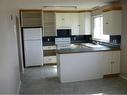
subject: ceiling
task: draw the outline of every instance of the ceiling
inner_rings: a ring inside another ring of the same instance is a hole
[[[42,6],[75,6],[79,9],[88,9],[86,10],[91,9],[98,6],[102,6],[111,3],[109,2],[118,1],[120,0],[18,0],[18,4],[20,8],[42,8]]]

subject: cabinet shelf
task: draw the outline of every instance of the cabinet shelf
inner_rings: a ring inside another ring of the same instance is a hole
[[[56,34],[56,26],[55,22],[56,24],[55,17],[55,12],[43,12],[43,29],[44,27],[43,33],[44,35],[42,36],[55,36]]]
[[[21,26],[24,27],[31,27],[42,26],[42,14],[41,10],[39,11],[30,11],[32,10],[22,11],[22,9],[20,13],[21,19]]]

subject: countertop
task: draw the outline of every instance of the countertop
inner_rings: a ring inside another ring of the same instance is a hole
[[[96,52],[109,51],[115,51],[122,50],[118,47],[113,47],[109,46],[99,45],[99,48],[97,45],[97,48],[95,44],[95,48],[93,44],[93,47],[88,46],[83,44],[77,44],[79,45],[75,44],[71,44],[70,48],[62,49],[58,49],[56,50],[57,54],[64,54],[75,53],[79,53],[92,52]]]

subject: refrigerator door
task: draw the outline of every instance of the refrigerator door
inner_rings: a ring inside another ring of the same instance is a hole
[[[24,28],[23,31],[23,36],[25,41],[30,40],[35,40],[42,39],[42,28]]]
[[[34,40],[32,41],[24,41],[24,45],[25,57],[25,63],[26,67],[29,66],[34,66],[43,65],[43,61],[42,56],[43,52],[42,51],[42,41],[40,40]]]

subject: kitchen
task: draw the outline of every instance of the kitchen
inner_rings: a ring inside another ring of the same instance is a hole
[[[24,1],[19,1],[17,4],[18,8],[17,21],[17,31],[18,51],[20,51],[19,58],[22,62],[20,64],[21,76],[21,85],[19,93],[24,94],[53,94],[81,94],[83,93],[88,94],[100,93],[103,95],[103,93],[108,94],[108,93],[112,94],[114,93],[123,94],[127,93],[126,84],[126,78],[124,75],[124,66],[126,62],[120,61],[124,59],[123,54],[125,54],[123,46],[123,37],[125,38],[122,33],[123,29],[123,10],[124,8],[120,1],[115,0],[103,1],[104,2],[96,1],[91,1],[95,3],[90,5],[89,6],[90,2],[84,1],[88,3],[87,4],[82,1],[73,1],[74,5],[69,3],[73,3],[68,1],[68,3],[57,1],[53,3],[54,5],[50,2],[41,1],[37,0],[36,4],[34,0],[30,4],[30,7],[28,2]],[[14,21],[13,20],[13,15],[10,15],[10,20]]]
[[[38,45],[34,45],[34,43],[33,42],[33,46],[39,46],[40,49],[35,48],[31,49],[32,47],[28,45],[28,46],[24,44],[24,67],[30,67],[32,66],[33,68],[39,65],[39,64],[43,66],[56,66],[57,68],[57,73],[59,81],[63,83],[70,82],[82,81],[87,80],[104,78],[105,77],[116,77],[120,75],[120,55],[121,31],[122,15],[121,13],[122,9],[119,3],[115,2],[110,5],[107,5],[103,7],[92,10],[85,11],[81,10],[75,10],[75,6],[73,10],[64,10],[61,8],[63,10],[51,10],[51,8],[55,8],[52,6],[44,6],[44,9],[40,10],[30,10],[24,9],[20,10],[21,25],[23,36],[23,40],[24,38],[25,40],[25,35],[28,35],[28,39],[32,33],[32,32],[28,33],[25,29],[29,31],[30,29],[34,30],[36,27],[40,27],[40,34],[38,34],[39,38],[42,40],[42,44]],[[33,30],[33,34],[36,32],[34,31]],[[56,6],[55,6],[56,9],[58,7]],[[73,8],[73,6],[70,7]],[[36,33],[35,36],[37,35]],[[34,35],[33,36],[34,39]]]
[[[43,67],[47,66],[51,67],[53,66],[57,67],[55,71],[57,71],[58,80],[62,83],[70,82],[74,82],[95,79],[100,79],[110,77],[118,77],[120,74],[120,53],[121,49],[120,48],[121,38],[122,8],[119,3],[120,2],[116,2],[109,5],[107,5],[103,7],[94,9],[92,10],[75,10],[75,6],[73,10],[51,10],[49,7],[54,8],[54,6],[44,6],[44,9],[40,10],[32,10],[24,9],[20,10],[21,25],[23,36],[24,34],[23,39],[27,31],[25,31],[25,29],[27,30],[34,29],[38,27],[41,29],[42,41],[39,51],[36,48],[31,50],[27,52],[27,45],[24,45],[24,52],[25,66],[34,68],[34,66],[39,66],[37,65],[37,61]],[[30,55],[31,57],[27,58],[28,56],[26,55]],[[33,35],[35,33],[33,30]],[[55,6],[56,9],[58,7],[56,6]],[[41,40],[41,35],[40,38]],[[31,48],[33,47],[28,47]]]

